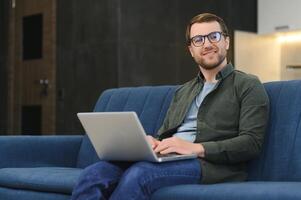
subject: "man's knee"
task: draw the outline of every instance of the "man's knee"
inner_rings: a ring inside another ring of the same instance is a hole
[[[115,177],[116,176],[120,176],[122,173],[122,171],[116,166],[106,161],[100,161],[98,162],[93,164],[87,167],[82,171],[81,176],[82,178],[89,179],[96,179],[109,176]]]
[[[134,164],[129,168],[127,169],[126,174],[126,178],[131,179],[129,180],[134,180],[139,181],[139,180],[147,178],[147,174],[149,174],[154,164],[149,162],[139,162]]]

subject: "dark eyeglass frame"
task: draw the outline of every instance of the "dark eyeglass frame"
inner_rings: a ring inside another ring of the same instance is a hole
[[[217,31],[213,31],[215,32],[212,32],[206,35],[197,35],[191,38],[190,39],[190,45],[191,43],[196,47],[200,47],[204,45],[206,38],[207,38],[210,43],[217,43],[221,40],[222,36],[228,36],[227,34],[222,32]],[[218,34],[218,40],[216,41],[212,41],[212,38],[209,36],[213,36],[214,34]],[[196,44],[195,39],[197,39],[198,38],[202,38],[202,41],[204,41],[200,44]]]

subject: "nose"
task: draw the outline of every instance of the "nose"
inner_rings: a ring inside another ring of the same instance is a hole
[[[203,47],[206,47],[211,46],[212,43],[209,41],[208,37],[206,37],[205,36],[204,41]]]

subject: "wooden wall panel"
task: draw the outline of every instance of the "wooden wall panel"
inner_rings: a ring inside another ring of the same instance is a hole
[[[92,111],[95,103],[101,92],[106,89],[119,86],[117,81],[118,73],[117,69],[119,60],[117,53],[117,49],[118,45],[117,40],[117,30],[118,6],[116,0],[78,1],[80,0],[66,0],[62,1],[57,1],[57,17],[58,21],[57,28],[57,89],[58,93],[57,104],[57,132],[67,134],[84,133],[75,113],[85,111]]]
[[[7,83],[7,70],[8,42],[8,26],[9,28],[8,19],[8,11],[9,1],[7,0],[4,0],[0,1],[0,135],[5,134],[7,131],[7,100],[8,96]]]
[[[16,0],[16,7],[9,7],[9,41],[9,52],[7,68],[8,86],[8,128],[7,132],[10,134],[25,134],[21,131],[22,123],[22,106],[41,105],[42,107],[42,125],[41,134],[55,134],[56,102],[56,85],[55,81],[56,69],[55,53],[56,49],[56,30],[56,14],[55,1],[49,0],[40,1],[38,0],[26,0],[28,1]],[[22,38],[23,30],[22,26],[24,17],[42,13],[43,17],[43,25],[42,36],[43,34],[42,58],[27,60],[23,60],[23,47]],[[39,84],[39,79],[48,79],[49,83],[48,96],[40,96],[41,87]]]
[[[204,0],[200,1],[190,0],[148,0],[144,1],[136,0],[125,1],[119,0],[104,0],[92,1],[66,0],[62,1],[57,0],[56,16],[53,22],[57,29],[57,38],[47,42],[56,44],[55,54],[56,74],[52,75],[57,77],[56,84],[51,86],[58,90],[53,94],[55,99],[54,104],[49,106],[56,107],[56,115],[51,116],[51,120],[56,120],[56,131],[60,134],[70,134],[83,132],[76,116],[76,112],[91,111],[99,95],[103,90],[113,87],[147,85],[170,84],[180,84],[188,80],[195,75],[197,68],[186,49],[184,36],[186,24],[191,17],[202,12],[212,12],[224,18],[231,31],[240,30],[257,32],[257,0]],[[10,102],[14,102],[16,106],[21,106],[17,98],[9,91],[4,92],[6,87],[21,91],[21,86],[7,81],[18,77],[17,73],[14,77],[10,75],[4,76],[8,72],[13,74],[13,70],[6,66],[11,66],[9,55],[0,54],[0,83],[1,95],[0,100],[1,104],[0,131],[6,126],[11,127],[6,120],[17,113],[6,113],[5,99],[8,99],[6,105],[11,106]],[[0,17],[1,29],[5,26],[2,19],[10,17],[10,13],[4,11],[4,7],[9,6],[10,0],[3,0],[0,4]],[[0,36],[0,52],[6,46],[14,46],[8,37],[8,45],[1,43],[7,39],[1,31]]]
[[[148,0],[144,1],[138,0],[125,1],[121,0],[107,0],[91,1],[66,0],[57,2],[58,35],[57,40],[57,88],[58,92],[57,111],[57,132],[70,134],[83,132],[76,116],[76,112],[91,111],[100,93],[107,88],[128,86],[174,84],[181,84],[196,75],[197,69],[185,46],[185,30],[187,22],[194,16],[202,12],[212,12],[224,18],[228,24],[231,32],[235,29],[250,31],[256,31],[257,0],[242,1],[238,0],[204,0],[200,1],[190,0]],[[233,55],[230,51],[230,57],[234,62]]]

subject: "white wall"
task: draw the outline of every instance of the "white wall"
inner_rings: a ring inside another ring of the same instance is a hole
[[[301,41],[296,41],[292,43],[283,43],[281,49],[281,80],[288,80],[297,79],[301,79],[301,68],[295,69],[289,69],[288,70],[287,65],[296,65],[300,66],[301,64]]]
[[[276,40],[276,36],[260,36],[254,33],[245,32],[241,31],[234,31],[234,53],[235,65],[236,69],[258,76],[262,82],[276,81],[281,79],[281,72],[280,68],[281,58],[281,46]]]

